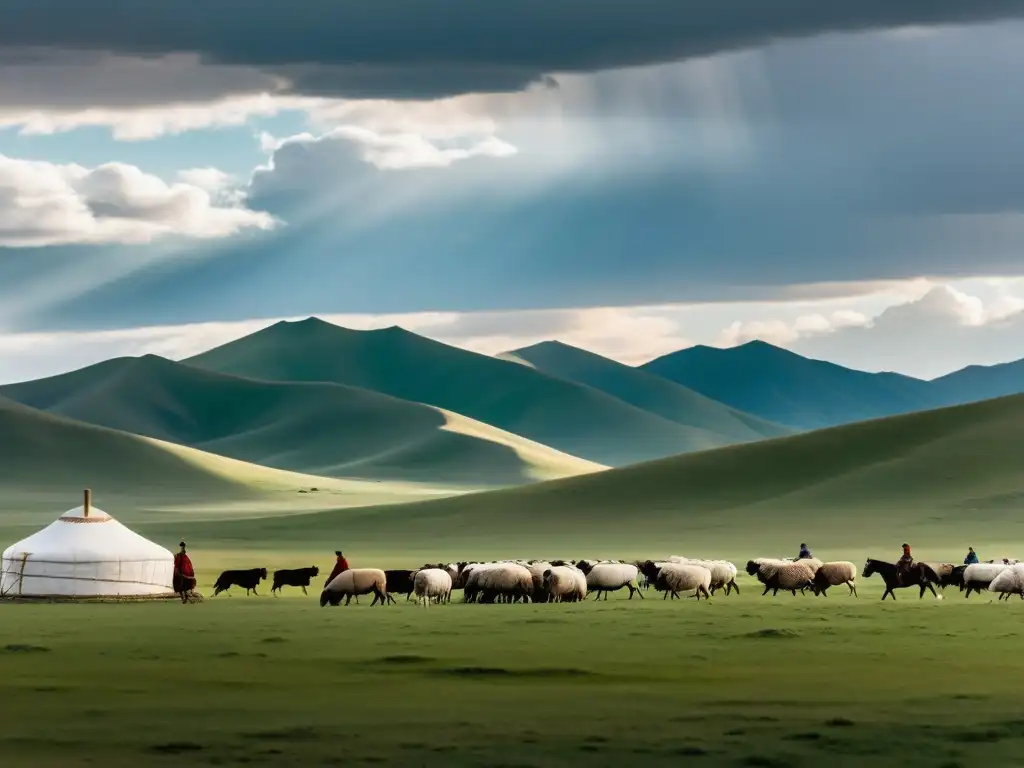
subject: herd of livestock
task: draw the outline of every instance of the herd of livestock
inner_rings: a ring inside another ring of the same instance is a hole
[[[320,596],[320,606],[346,604],[362,595],[374,595],[371,605],[395,603],[395,593],[423,604],[450,602],[452,590],[461,589],[467,603],[578,602],[590,595],[607,600],[608,593],[627,589],[630,599],[652,588],[673,599],[685,596],[707,599],[717,592],[738,593],[737,568],[732,562],[672,556],[663,560],[626,562],[609,560],[548,561],[522,560],[428,564],[414,570],[347,569],[328,580]],[[1016,593],[1024,600],[1024,564],[1012,559],[967,565],[917,562],[902,570],[894,563],[868,559],[861,574],[864,579],[878,573],[886,587],[881,599],[894,598],[896,589],[919,587],[921,598],[928,589],[938,598],[936,587],[956,586],[967,593],[987,591],[999,594],[999,600]],[[815,558],[791,559],[758,558],[747,562],[745,571],[765,586],[762,594],[785,592],[826,596],[831,587],[843,585],[856,597],[857,566],[847,561],[823,562]],[[214,596],[237,585],[252,593],[268,575],[266,568],[224,571],[214,584]],[[276,595],[284,586],[301,587],[303,593],[320,571],[314,567],[274,571],[271,591]]]

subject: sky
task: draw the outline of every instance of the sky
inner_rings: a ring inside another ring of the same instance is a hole
[[[970,364],[992,364],[1024,357],[1024,95],[1016,80],[1024,65],[1024,0],[864,0],[854,5],[805,0],[613,0],[598,4],[583,0],[379,0],[371,4],[297,0],[122,3],[118,0],[7,0],[0,32],[0,383],[50,375],[119,355],[153,353],[179,359],[282,320],[315,315],[357,329],[394,325],[488,354],[555,338],[634,365],[692,344],[731,346],[757,338],[842,365],[932,378]]]

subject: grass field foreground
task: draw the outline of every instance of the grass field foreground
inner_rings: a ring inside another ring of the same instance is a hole
[[[880,584],[861,580],[859,600],[846,595],[762,598],[753,580],[743,579],[743,595],[714,598],[710,604],[615,596],[598,604],[489,606],[454,604],[423,609],[399,599],[398,606],[324,609],[296,589],[282,599],[223,595],[200,604],[4,605],[0,665],[7,710],[0,729],[6,763],[37,766],[207,764],[538,766],[619,764],[793,766],[820,764],[855,766],[911,757],[920,765],[1009,764],[1020,753],[1024,722],[1016,706],[1023,667],[1024,603],[1015,598],[1007,605],[950,592],[940,601],[903,592],[896,603],[879,603]]]

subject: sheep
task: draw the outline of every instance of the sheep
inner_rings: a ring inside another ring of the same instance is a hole
[[[644,578],[643,584],[647,589],[656,584],[659,573],[662,567],[669,563],[666,561],[654,561],[648,560],[644,562],[635,564]]]
[[[551,564],[545,561],[535,561],[526,566],[531,574],[533,582],[533,592],[532,597],[534,602],[539,602],[544,599],[547,593],[544,586],[544,574],[552,567]]]
[[[702,594],[706,599],[710,599],[710,591],[712,572],[707,567],[689,564],[673,563],[668,563],[659,570],[655,583],[655,588],[666,593],[663,599],[671,595],[673,599],[680,598],[679,592],[693,590],[698,602]]]
[[[340,573],[326,585],[320,596],[320,606],[323,607],[329,603],[336,607],[344,596],[348,606],[352,597],[372,593],[374,597],[371,607],[379,602],[383,607],[387,602],[386,574],[383,570],[371,568],[348,569]]]
[[[795,597],[797,588],[802,590],[813,586],[811,569],[798,562],[766,560],[762,562],[749,561],[746,569],[748,574],[755,575],[766,586],[762,595],[766,595],[769,590],[773,590],[773,596],[777,595],[779,589],[790,591]]]
[[[312,567],[296,569],[283,569],[274,571],[273,575],[272,592],[276,597],[283,586],[296,586],[301,588],[304,594],[308,594],[306,588],[310,585],[312,578],[319,574],[319,568],[313,565]]]
[[[267,568],[254,568],[246,570],[230,570],[222,572],[214,584],[214,596],[226,590],[235,585],[245,588],[247,596],[251,592],[257,595],[256,587],[260,580],[267,579]]]
[[[811,557],[813,558],[803,558],[787,559],[787,562],[802,564],[808,568],[811,572],[812,577],[823,564],[823,561],[817,558]]]
[[[1018,594],[1024,601],[1024,565],[1018,564],[1007,568],[994,577],[988,587],[988,591],[999,593],[999,600],[1008,599],[1011,594]]]
[[[927,562],[926,564],[938,575],[939,579],[938,586],[943,589],[947,586],[955,585],[959,583],[959,576],[956,572],[957,566],[951,563]],[[960,573],[962,573],[963,567],[961,567]]]
[[[478,569],[475,574],[477,579],[476,586],[479,592],[479,603],[492,603],[496,601],[515,602],[521,600],[525,603],[529,601],[534,589],[533,576],[526,567],[511,563],[500,563],[492,568]]]
[[[987,589],[995,577],[1012,566],[1000,563],[991,564],[987,563],[980,563],[966,566],[962,573],[962,582],[960,586],[961,591],[966,590],[966,595],[968,599],[972,591],[979,593],[983,590]]]
[[[452,582],[451,575],[445,570],[437,568],[428,568],[416,572],[414,578],[414,590],[417,597],[417,604],[421,601],[426,609],[431,599],[435,599],[440,603],[449,602],[452,589]]]
[[[469,563],[464,565],[460,575],[465,602],[476,602],[481,591],[480,580],[485,572],[502,566],[497,563]]]
[[[815,595],[822,595],[827,597],[827,590],[832,586],[846,584],[849,588],[851,594],[856,597],[857,593],[855,583],[857,568],[854,563],[845,561],[824,562],[813,576],[812,582]]]
[[[712,577],[710,590],[712,595],[718,590],[724,588],[729,595],[734,588],[739,595],[739,588],[735,580],[737,573],[737,568],[733,563],[721,560],[696,559],[677,556],[671,556],[669,561],[674,563],[699,566],[704,567],[711,571]]]
[[[394,605],[396,602],[392,594],[405,594],[408,602],[414,590],[413,575],[417,572],[410,570],[385,570],[387,600]]]
[[[543,579],[543,588],[548,602],[575,602],[585,600],[587,591],[586,578],[580,569],[570,566],[553,566],[544,572]]]
[[[609,592],[616,591],[625,587],[629,589],[630,599],[637,593],[643,600],[643,595],[637,583],[638,569],[635,565],[622,563],[605,563],[595,564],[582,560],[579,564],[581,570],[586,576],[587,592],[595,592],[595,599],[600,599],[603,592],[605,601]]]

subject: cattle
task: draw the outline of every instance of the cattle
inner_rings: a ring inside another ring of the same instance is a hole
[[[308,594],[306,588],[310,585],[312,578],[318,576],[319,570],[317,566],[307,567],[308,568],[276,570],[273,574],[272,592],[276,597],[282,586],[291,586],[300,587],[304,594]]]
[[[234,585],[245,588],[247,596],[251,592],[258,595],[256,588],[259,581],[267,579],[267,568],[255,568],[246,570],[229,570],[222,573],[214,584],[214,597]]]

